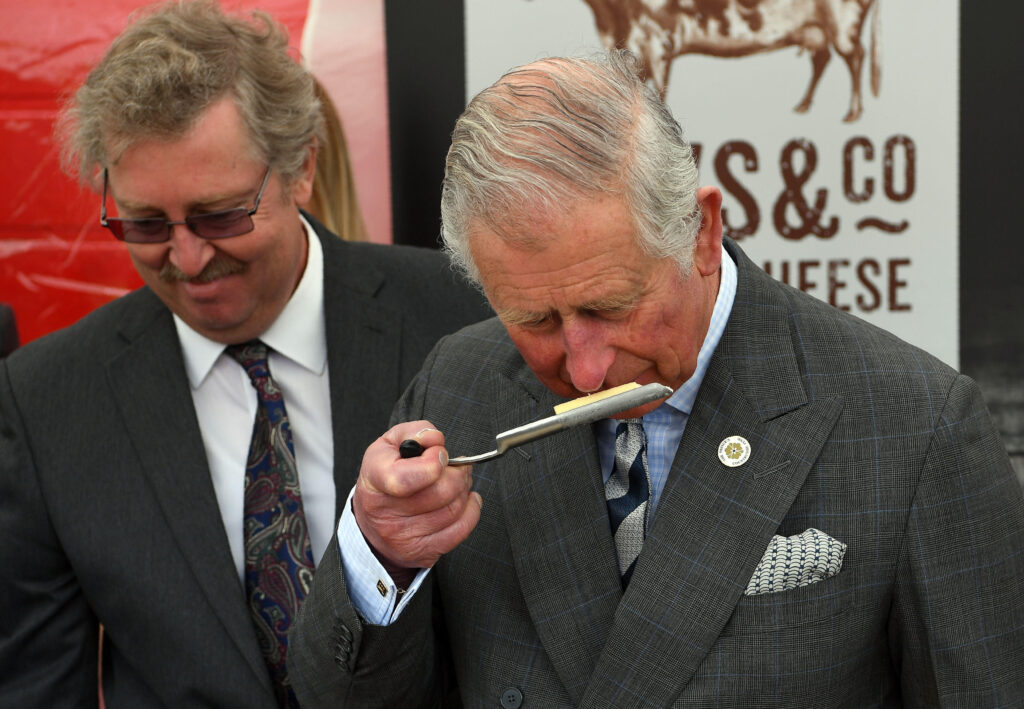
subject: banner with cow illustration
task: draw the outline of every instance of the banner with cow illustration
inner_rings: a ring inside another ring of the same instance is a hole
[[[885,328],[958,367],[958,187],[959,5],[953,2],[911,3],[881,0],[465,0],[467,93],[470,97],[511,67],[551,54],[582,54],[609,46],[626,46],[641,56],[651,84],[662,94],[696,150],[702,182],[723,189],[725,231],[773,276]]]

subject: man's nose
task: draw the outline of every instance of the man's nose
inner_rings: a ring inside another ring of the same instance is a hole
[[[169,258],[172,264],[188,277],[198,276],[214,256],[215,250],[208,240],[198,237],[185,224],[176,224],[171,226],[170,245],[170,253]]]
[[[566,367],[573,385],[578,391],[586,393],[599,390],[604,383],[608,372],[615,359],[615,348],[611,345],[599,326],[582,320],[575,319],[563,324],[563,339],[566,355]]]

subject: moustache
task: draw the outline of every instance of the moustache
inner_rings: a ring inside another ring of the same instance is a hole
[[[194,276],[189,276],[183,272],[169,261],[164,264],[159,273],[159,278],[166,282],[184,282],[207,283],[226,276],[245,272],[245,264],[227,255],[218,255],[208,263],[200,273]]]

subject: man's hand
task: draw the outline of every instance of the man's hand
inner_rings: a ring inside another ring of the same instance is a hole
[[[402,569],[431,568],[441,555],[453,549],[467,537],[479,521],[482,504],[480,494],[471,491],[471,466],[447,467],[448,455],[444,447],[444,435],[425,421],[398,424],[374,442],[365,452],[353,499],[353,511],[360,530],[396,582],[402,585],[396,576]],[[419,457],[404,459],[399,456],[399,445],[406,439],[417,440],[425,450]]]

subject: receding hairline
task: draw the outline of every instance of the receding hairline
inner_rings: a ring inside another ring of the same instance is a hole
[[[534,116],[544,119],[544,114],[533,111],[533,107],[547,108],[549,101],[555,102],[565,111],[583,120],[590,120],[567,107],[574,98],[566,90],[565,81],[574,81],[594,87],[594,83],[587,80],[592,74],[592,66],[576,57],[546,57],[509,70],[480,94],[490,94],[489,101],[494,103],[503,98],[511,116],[520,120],[529,119]],[[549,198],[553,195],[538,192],[535,200],[511,206],[483,207],[467,227],[467,239],[471,243],[482,225],[505,242],[518,248],[542,247],[547,241],[542,235],[513,233],[507,228],[510,224],[536,223],[546,220],[563,208]],[[628,131],[622,143],[623,153],[620,174],[611,182],[602,184],[600,189],[591,189],[518,158],[508,158],[499,162],[515,162],[561,191],[557,196],[571,198],[576,205],[608,195],[617,195],[622,199],[630,220],[630,226],[639,247],[644,245],[639,233],[639,219],[629,198],[629,187],[626,183],[625,172],[637,149],[634,131]],[[635,90],[628,99],[631,110],[630,125],[635,127],[644,115],[643,95]],[[545,98],[523,94],[522,91],[540,90],[548,94]],[[565,152],[572,149],[559,142],[558,151]],[[529,145],[534,150],[544,146],[542,142]],[[502,98],[503,91],[510,93]]]

